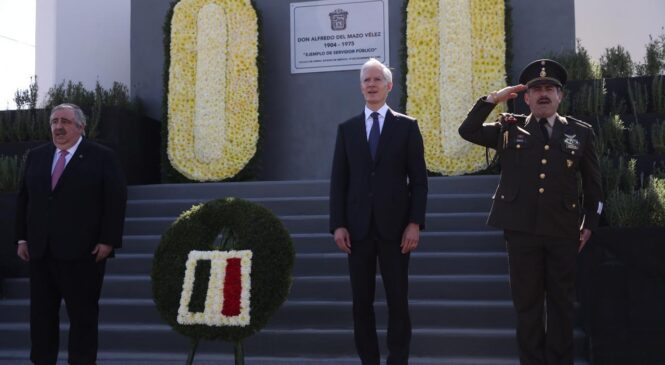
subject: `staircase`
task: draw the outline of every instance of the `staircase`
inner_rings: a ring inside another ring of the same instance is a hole
[[[100,364],[164,363],[182,363],[189,348],[189,340],[174,332],[161,320],[152,300],[149,276],[153,254],[163,232],[182,211],[200,202],[228,196],[239,197],[264,205],[278,215],[292,236],[296,251],[293,286],[287,301],[260,333],[244,342],[249,364],[357,364],[352,332],[351,297],[346,255],[338,251],[328,231],[328,181],[286,181],[282,182],[260,182],[138,186],[130,187],[123,249],[109,262],[100,304]],[[515,317],[510,299],[507,260],[502,232],[486,227],[485,222],[497,176],[472,176],[462,177],[430,178],[426,230],[422,233],[419,248],[410,258],[410,297],[413,334],[411,349],[413,364],[517,364],[514,328]],[[27,279],[12,279],[5,282],[5,298],[0,300],[0,363],[24,364],[29,355],[29,287]],[[197,360],[230,363],[231,345],[218,342],[205,342],[200,345]],[[386,307],[380,275],[377,279],[377,322],[382,350],[385,356]],[[61,358],[66,359],[66,312],[62,311]],[[583,335],[576,331],[576,348],[580,359],[583,347]]]

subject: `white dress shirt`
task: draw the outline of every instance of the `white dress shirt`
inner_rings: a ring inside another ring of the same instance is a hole
[[[82,135],[78,140],[73,146],[68,149],[67,148],[68,153],[65,157],[65,168],[69,162],[74,155],[78,147],[82,140]],[[56,163],[60,155],[60,149],[56,147],[53,158],[52,163],[51,173],[52,175],[55,168]]]
[[[373,123],[373,119],[370,115],[374,112],[365,105],[365,114],[366,136],[369,141],[369,136]],[[379,131],[382,131],[385,119],[385,116],[388,110],[387,104],[385,104],[377,111],[379,114]]]

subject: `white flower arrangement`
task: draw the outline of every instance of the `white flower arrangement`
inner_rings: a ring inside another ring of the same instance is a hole
[[[248,250],[234,251],[200,251],[194,250],[189,252],[177,318],[177,323],[185,325],[201,324],[209,326],[247,326],[250,322],[250,304],[252,251]],[[238,303],[228,303],[239,308],[239,314],[227,316],[223,312],[226,299],[223,294],[226,278],[225,276],[229,259],[240,259],[240,265],[239,278],[231,278],[231,280],[240,280],[241,289]],[[211,260],[210,275],[206,295],[204,312],[190,312],[189,306],[193,292],[197,262],[203,260]]]
[[[418,118],[424,141],[426,162],[428,170],[448,175],[456,175],[476,171],[484,167],[484,148],[472,145],[459,137],[457,130],[476,98],[505,86],[505,57],[504,0],[410,0],[407,7],[407,109],[407,113]],[[499,106],[489,118],[493,118],[503,109]]]
[[[258,36],[257,15],[249,0],[182,0],[175,6],[171,24],[171,32],[168,104],[168,156],[173,167],[189,179],[203,181],[220,180],[232,177],[242,170],[256,152],[259,128],[258,117],[258,69],[256,63],[258,52]]]

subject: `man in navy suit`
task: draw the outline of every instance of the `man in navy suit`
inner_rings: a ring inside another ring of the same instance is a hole
[[[104,274],[106,258],[121,246],[126,200],[126,184],[118,159],[112,150],[84,139],[86,119],[78,105],[62,104],[53,108],[50,118],[52,142],[36,148],[28,154],[17,200],[16,232],[18,257],[30,263],[30,291],[31,361],[36,364],[56,364],[59,346],[59,311],[61,300],[64,299],[70,323],[68,360],[70,364],[96,364],[98,338],[98,303]]]
[[[391,71],[376,59],[371,59],[362,66],[360,73],[361,89],[366,105],[362,113],[339,125],[332,168],[330,198],[330,230],[339,249],[348,254],[353,300],[354,336],[357,350],[363,365],[379,365],[380,359],[373,304],[375,289],[376,265],[378,260],[388,305],[388,319],[387,342],[389,353],[386,363],[393,365],[408,363],[411,328],[408,305],[408,273],[409,253],[418,247],[420,229],[424,228],[427,193],[427,178],[422,137],[415,119],[393,111],[385,103],[393,84]]]

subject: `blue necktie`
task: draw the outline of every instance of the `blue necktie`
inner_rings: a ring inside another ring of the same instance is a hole
[[[373,121],[368,140],[371,155],[373,160],[375,160],[376,155],[379,142],[380,133],[379,120],[379,113],[374,111],[371,115]]]

